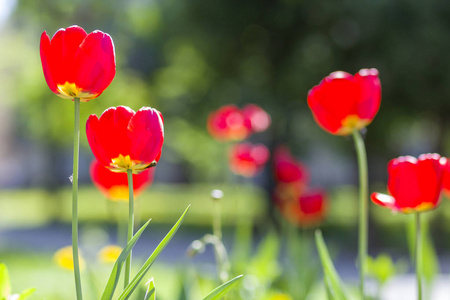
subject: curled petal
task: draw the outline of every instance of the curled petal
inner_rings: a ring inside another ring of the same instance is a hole
[[[380,193],[372,193],[371,195],[371,199],[374,203],[379,205],[382,206],[387,207],[393,210],[397,210],[397,208],[395,205],[395,198],[389,195]]]

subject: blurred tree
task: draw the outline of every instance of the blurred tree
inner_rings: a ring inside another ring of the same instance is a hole
[[[450,30],[450,5],[440,1],[350,1],[346,0],[302,1],[293,0],[205,1],[194,0],[189,2],[148,0],[112,1],[17,1],[15,11],[0,36],[3,45],[12,45],[1,50],[0,69],[10,105],[14,106],[22,136],[33,137],[50,148],[71,143],[72,109],[68,102],[57,98],[47,89],[41,71],[38,50],[40,33],[45,30],[51,35],[60,27],[76,24],[84,27],[88,32],[98,28],[111,34],[115,42],[118,70],[112,85],[100,98],[82,106],[82,120],[92,113],[99,114],[109,106],[127,105],[137,110],[142,106],[154,106],[163,112],[168,129],[167,136],[175,138],[166,145],[174,151],[171,159],[176,163],[188,163],[190,171],[198,180],[217,177],[222,168],[206,168],[212,162],[206,158],[203,164],[191,157],[193,145],[200,145],[208,139],[205,128],[207,114],[222,105],[256,103],[272,114],[272,131],[254,138],[268,142],[288,142],[295,152],[307,160],[317,161],[317,148],[327,147],[320,155],[348,158],[349,141],[332,137],[321,131],[314,122],[306,104],[306,93],[331,71],[340,70],[355,73],[361,68],[374,67],[379,69],[383,88],[383,98],[380,112],[368,129],[366,138],[373,179],[379,180],[385,177],[385,163],[394,156],[437,151],[444,155],[450,152],[448,114],[450,110],[449,61],[445,58],[450,49],[450,40],[446,38]],[[223,150],[220,146],[195,147],[197,157],[218,158]],[[193,143],[184,148],[181,143]]]

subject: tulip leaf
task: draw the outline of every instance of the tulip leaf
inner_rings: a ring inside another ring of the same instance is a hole
[[[190,207],[190,204],[179,219],[168,233],[156,248],[147,260],[143,265],[136,275],[126,287],[117,300],[124,300],[129,298],[143,278],[148,271],[151,266],[162,251],[165,248],[179,228],[183,221]]]
[[[218,300],[220,299],[227,293],[232,289],[239,279],[240,280],[243,276],[244,275],[240,275],[230,280],[219,286],[212,291],[206,296],[201,300]]]
[[[147,284],[147,291],[144,300],[155,300],[156,294],[154,282],[153,278],[149,280]]]
[[[5,264],[0,264],[0,299],[8,299],[8,298],[10,294],[10,282],[9,273]]]
[[[116,261],[110,275],[109,279],[102,295],[101,300],[111,300],[113,296],[118,283],[123,264],[126,260],[132,249],[145,229],[148,225],[151,220],[148,220],[136,233],[128,243],[119,256]]]
[[[325,278],[325,284],[328,285],[328,290],[327,288],[328,293],[332,295],[332,299],[341,300],[346,300],[347,298],[344,291],[341,280],[335,268],[331,259],[326,245],[320,230],[316,230],[315,234],[316,246],[318,251],[322,266]]]
[[[26,299],[34,293],[36,289],[34,288],[30,288],[20,293],[19,298],[16,300],[24,300]]]

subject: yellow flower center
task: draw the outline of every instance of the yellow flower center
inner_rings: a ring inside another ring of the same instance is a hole
[[[95,98],[99,95],[98,94],[94,94],[87,92],[84,91],[80,88],[74,83],[65,82],[64,84],[57,85],[57,86],[59,92],[59,96],[66,99],[70,99],[79,98],[82,102],[86,102]]]
[[[350,115],[343,119],[342,122],[342,126],[337,133],[339,135],[346,135],[351,134],[354,129],[361,129],[367,126],[371,121],[367,119],[362,119],[360,118],[356,115]]]
[[[112,161],[110,164],[109,169],[114,172],[127,172],[128,169],[131,169],[133,174],[138,174],[147,169],[156,165],[156,160],[149,164],[147,163],[143,163],[140,161],[136,160],[132,160],[129,155],[124,156],[121,154],[116,158],[112,159]]]

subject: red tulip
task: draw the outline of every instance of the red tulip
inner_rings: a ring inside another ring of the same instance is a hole
[[[280,183],[291,183],[300,182],[306,185],[308,181],[309,176],[308,171],[305,167],[292,156],[288,148],[281,146],[275,150],[274,155],[275,179]]]
[[[244,118],[250,120],[251,128],[252,132],[262,132],[266,130],[269,126],[271,122],[271,119],[268,113],[260,107],[254,104],[247,104],[242,110],[242,111]]]
[[[249,143],[243,143],[234,145],[231,151],[230,156],[230,169],[236,174],[241,175],[247,177],[253,177],[262,170],[269,157],[269,151],[266,146],[261,144],[257,144],[253,145]]]
[[[387,207],[395,211],[406,213],[418,212],[433,209],[438,205],[442,188],[442,184],[447,163],[446,159],[437,154],[423,154],[417,159],[410,156],[404,156],[391,160],[388,165],[388,189],[389,195],[374,192],[371,196],[372,201],[379,205]]]
[[[281,196],[282,200],[277,202],[277,206],[278,206],[282,215],[291,223],[300,227],[308,227],[316,225],[323,221],[326,213],[326,200],[325,193],[319,189],[314,191],[309,191],[300,195],[290,194],[289,198],[285,197],[290,193]],[[283,193],[282,190],[278,189],[278,193]]]
[[[45,78],[49,87],[54,93],[63,98],[69,99],[80,98],[80,100],[86,102],[97,97],[107,88],[114,78],[116,70],[114,45],[112,39],[109,35],[98,30],[88,34],[80,27],[75,25],[64,29],[62,28],[57,31],[51,40],[45,31],[41,34],[40,51],[41,60]]]
[[[445,196],[450,197],[450,163],[447,163],[446,165],[443,182],[443,192],[447,195]],[[448,161],[448,158],[447,159]]]
[[[87,138],[94,155],[100,163],[107,167],[114,172],[125,172],[130,168],[135,175],[152,166],[156,165],[160,158],[164,139],[163,118],[161,113],[154,108],[144,107],[135,112],[128,107],[122,106],[107,108],[99,118],[95,115],[91,115],[87,120],[86,129]]]
[[[346,135],[350,134],[355,130],[359,130],[367,126],[372,121],[379,109],[381,98],[381,87],[377,69],[363,69],[353,76],[345,72],[339,71],[332,73],[321,81],[320,84],[314,87],[309,91],[307,99],[310,108],[317,123],[326,131],[332,134],[339,135]]]
[[[246,138],[250,135],[251,131],[251,121],[243,116],[242,112],[234,105],[228,105],[220,108],[209,115],[207,123],[207,128],[211,135],[215,138],[220,141],[238,141],[242,140]]]
[[[113,201],[121,200],[128,201],[129,197],[128,180],[127,175],[124,173],[113,172],[94,159],[90,166],[90,175],[94,184],[107,198]],[[150,168],[138,174],[132,174],[134,195],[137,196],[143,192],[148,186],[150,186],[153,180],[154,168]]]

